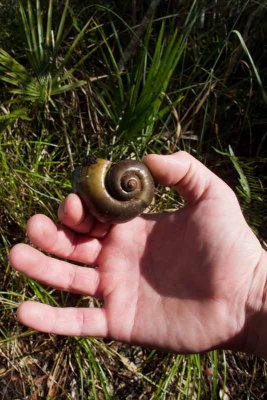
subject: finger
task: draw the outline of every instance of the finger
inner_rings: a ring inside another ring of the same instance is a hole
[[[17,312],[19,321],[23,324],[39,331],[61,335],[80,336],[91,336],[106,337],[108,333],[107,324],[107,320],[105,310],[100,308],[55,308],[44,304],[33,302],[24,302],[19,307]]]
[[[81,233],[90,233],[90,236],[98,238],[104,238],[108,233],[110,228],[110,224],[102,223],[98,221],[85,210],[81,200],[78,195],[74,194],[70,194],[60,205],[58,211],[58,216],[61,222],[61,223],[75,231]]]
[[[67,228],[62,226],[58,226],[52,222],[52,220],[46,216],[41,214],[37,214],[30,218],[27,225],[27,234],[33,244],[48,252],[60,257],[70,259],[79,262],[89,264],[97,264],[97,259],[102,247],[98,239],[90,237],[86,235],[78,234]]]
[[[54,259],[45,255],[39,251],[26,244],[17,244],[11,249],[9,257],[10,264],[17,270],[26,275],[42,283],[60,290],[68,291],[85,295],[100,296],[100,273],[95,269],[76,266],[65,261]]]
[[[177,190],[188,202],[193,203],[197,202],[204,196],[205,198],[219,196],[224,192],[225,195],[227,193],[233,196],[233,193],[229,186],[200,162],[188,153],[183,151],[178,152],[170,155],[157,155],[153,154],[145,157],[144,161],[150,170],[156,181],[167,186],[174,186]]]
[[[65,225],[76,231],[82,233],[86,233],[90,232],[94,224],[94,218],[90,215],[86,214],[81,200],[78,195],[71,193],[73,194],[69,194],[59,207],[58,212],[58,216],[61,222]]]

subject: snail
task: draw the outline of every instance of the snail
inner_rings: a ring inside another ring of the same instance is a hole
[[[153,199],[155,184],[149,169],[143,163],[133,160],[124,160],[114,164],[110,161],[102,159],[97,159],[93,157],[87,157],[85,163],[81,166],[75,168],[73,179],[73,191],[79,195],[88,211],[100,221],[110,223],[122,223],[131,220],[143,212],[149,205]]]

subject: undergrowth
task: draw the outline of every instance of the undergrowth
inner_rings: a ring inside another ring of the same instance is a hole
[[[265,362],[251,357],[219,351],[206,354],[185,356],[161,353],[156,351],[93,338],[65,338],[33,332],[19,325],[15,315],[16,309],[21,300],[34,299],[53,305],[89,305],[95,303],[93,299],[64,294],[38,284],[12,270],[7,261],[10,246],[27,239],[25,233],[26,222],[31,215],[41,212],[56,220],[57,207],[71,188],[70,179],[74,165],[87,153],[114,160],[122,158],[141,158],[148,153],[168,154],[184,148],[205,163],[235,189],[247,219],[263,244],[267,241],[266,218],[266,147],[267,135],[266,98],[267,68],[266,27],[267,3],[255,1],[208,2],[170,1],[134,2],[54,1],[12,1],[3,1],[0,6],[0,16],[3,35],[0,40],[0,176],[1,293],[0,388],[3,399],[219,399],[238,398],[265,399]],[[172,190],[158,186],[154,207],[155,211],[180,207],[182,203]]]

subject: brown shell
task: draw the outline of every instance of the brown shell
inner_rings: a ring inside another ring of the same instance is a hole
[[[148,207],[152,200],[154,195],[154,180],[148,168],[142,162],[131,160],[126,160],[113,164],[109,161],[101,159],[90,159],[90,162],[80,167],[75,167],[73,182],[73,189],[81,198],[88,211],[100,221],[110,223],[122,223],[131,220],[143,212]]]

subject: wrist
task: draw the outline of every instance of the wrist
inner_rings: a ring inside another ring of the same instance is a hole
[[[261,258],[255,270],[251,288],[246,306],[247,307],[246,314],[247,316],[245,326],[245,339],[241,350],[247,353],[252,353],[263,358],[267,359],[267,253],[263,249]]]

